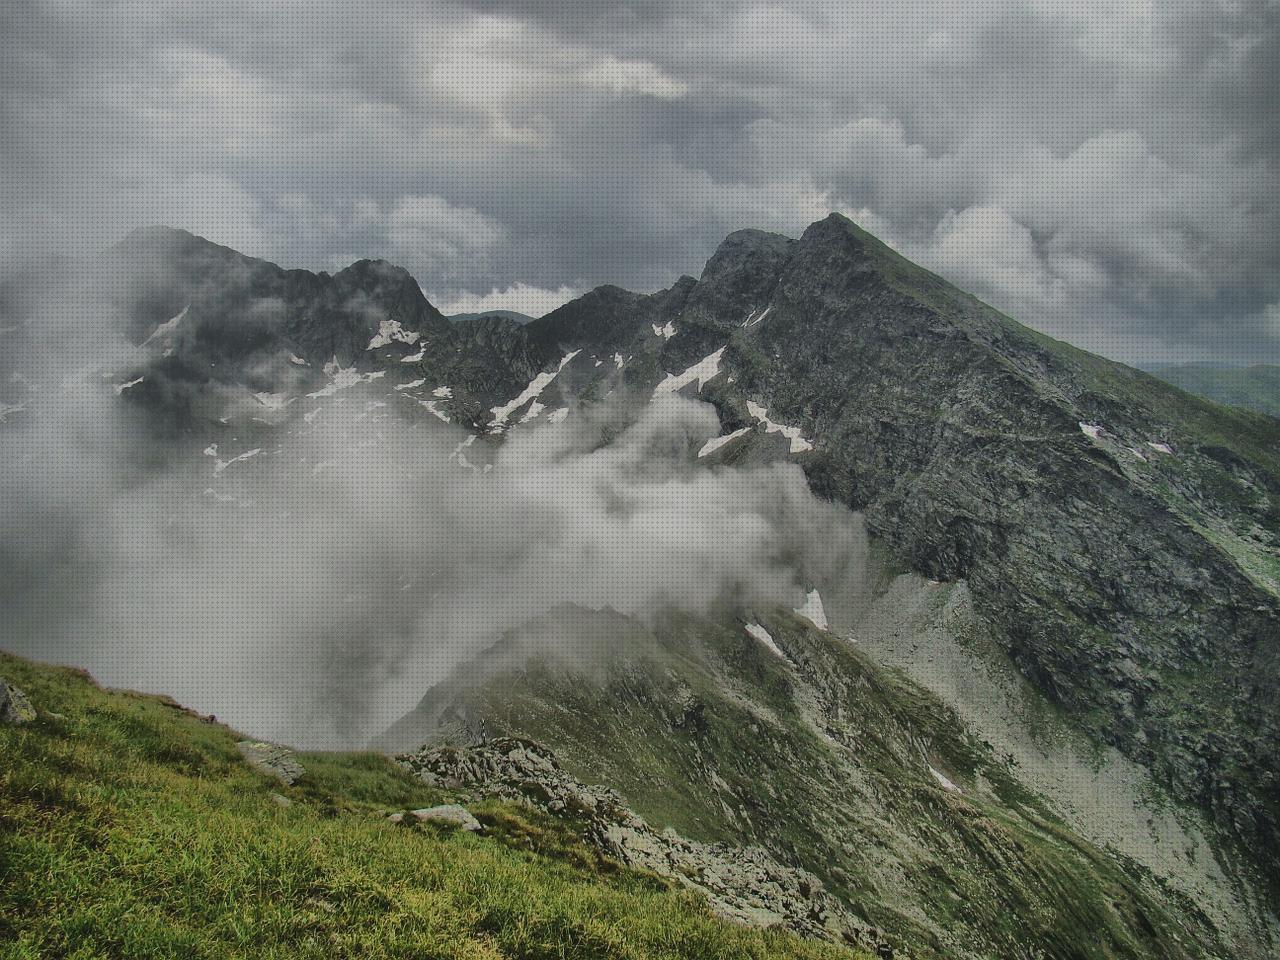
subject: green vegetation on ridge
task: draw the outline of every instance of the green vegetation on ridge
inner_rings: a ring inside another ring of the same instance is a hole
[[[388,810],[430,805],[449,799],[374,754],[303,754],[306,775],[288,788],[252,770],[236,750],[237,734],[161,698],[99,689],[84,673],[38,665],[0,653],[0,674],[26,692],[40,714],[34,723],[0,728],[0,958],[404,957],[479,960],[503,958],[830,958],[851,956],[840,947],[805,942],[785,933],[748,930],[714,918],[700,897],[606,862],[575,838],[571,825],[507,804],[486,802],[471,807],[487,828],[482,835],[392,825],[381,815]]]

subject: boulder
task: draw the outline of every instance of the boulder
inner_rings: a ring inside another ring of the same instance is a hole
[[[434,807],[413,810],[404,815],[401,822],[413,821],[434,823],[457,828],[466,832],[480,832],[483,828],[479,821],[467,810],[463,807],[458,805],[442,805]]]
[[[11,724],[23,724],[33,721],[36,717],[36,712],[30,702],[22,691],[0,677],[0,723]]]
[[[241,753],[253,767],[263,773],[277,778],[287,785],[293,785],[306,772],[291,749],[273,743],[258,741],[241,741],[237,745]]]

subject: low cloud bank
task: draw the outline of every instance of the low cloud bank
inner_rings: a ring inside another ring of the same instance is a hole
[[[203,455],[204,438],[159,439],[99,366],[71,371],[48,350],[32,352],[25,366],[34,376],[27,408],[1,425],[0,610],[8,647],[26,655],[85,666],[107,683],[163,692],[254,734],[315,748],[361,745],[415,705],[426,690],[503,636],[567,604],[647,619],[667,609],[702,614],[730,607],[798,606],[808,584],[861,570],[867,544],[857,517],[815,498],[795,465],[708,468],[695,453],[720,427],[712,407],[672,396],[649,405],[634,422],[621,422],[616,409],[585,410],[561,423],[519,426],[494,448],[438,421],[410,423],[377,412],[375,402],[352,389],[307,421],[299,411],[284,424],[231,424],[217,454]],[[128,365],[128,349],[120,348],[111,360]]]

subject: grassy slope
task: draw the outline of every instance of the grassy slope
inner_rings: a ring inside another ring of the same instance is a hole
[[[765,621],[774,638],[798,661],[798,672],[768,652],[739,628],[672,617],[658,645],[636,646],[603,677],[575,674],[563,663],[527,665],[460,694],[494,731],[524,734],[554,746],[569,769],[586,781],[610,783],[653,824],[708,841],[739,839],[789,851],[862,917],[905,945],[913,957],[947,956],[960,944],[973,955],[1000,956],[1035,947],[1059,958],[1189,957],[1211,952],[1194,943],[1204,930],[1194,904],[1179,901],[1171,912],[1142,869],[1099,850],[1072,833],[989,752],[969,737],[949,709],[922,689],[795,617],[780,612]],[[924,754],[966,790],[962,797],[943,791],[928,772]],[[696,725],[682,717],[683,702],[702,704]]]
[[[851,955],[839,948],[732,926],[711,916],[700,898],[603,861],[575,839],[570,825],[495,802],[472,807],[487,828],[484,836],[391,826],[380,812],[447,801],[449,795],[423,786],[376,754],[304,755],[307,776],[290,789],[254,772],[239,758],[235,733],[160,698],[101,690],[83,673],[37,665],[0,653],[0,673],[27,693],[42,716],[31,725],[0,730],[0,957],[402,957],[447,958],[552,957],[825,958]],[[293,806],[279,807],[271,794],[288,795]]]

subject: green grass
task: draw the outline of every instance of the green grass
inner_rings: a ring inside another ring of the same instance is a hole
[[[733,926],[712,916],[701,897],[605,861],[577,840],[572,824],[492,801],[471,807],[487,828],[482,835],[392,826],[382,813],[451,799],[446,793],[426,787],[376,754],[312,754],[301,757],[308,774],[288,789],[248,768],[236,749],[237,734],[161,698],[101,690],[84,674],[0,655],[0,674],[26,691],[41,717],[24,727],[0,727],[0,958],[181,957],[641,958],[828,958],[852,955],[839,947]],[[282,808],[271,795],[284,794],[294,803]]]

